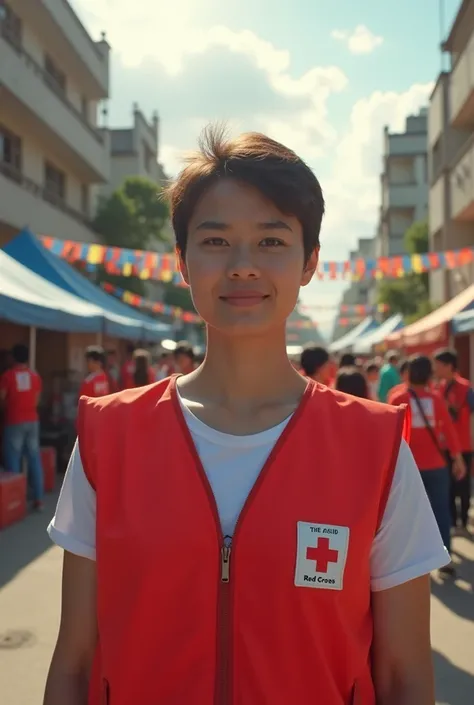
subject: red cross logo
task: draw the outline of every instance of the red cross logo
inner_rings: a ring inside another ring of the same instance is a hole
[[[308,547],[307,549],[306,556],[307,560],[311,560],[316,562],[316,567],[315,571],[319,573],[327,573],[329,563],[337,563],[339,551],[329,548],[329,538],[318,537],[316,547]]]

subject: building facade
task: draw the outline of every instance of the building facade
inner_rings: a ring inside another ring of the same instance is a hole
[[[405,254],[404,234],[414,222],[426,219],[428,215],[427,132],[427,109],[422,109],[419,114],[407,117],[405,131],[401,133],[390,133],[388,127],[384,127],[384,140],[383,171],[381,175],[381,203],[379,223],[376,239],[376,256],[395,256]]]
[[[448,36],[441,49],[449,55],[450,69],[440,74],[430,99],[428,129],[430,189],[429,194],[429,215],[430,247],[431,251],[445,251],[474,245],[474,1],[463,0]],[[433,272],[430,276],[431,297],[434,302],[441,303],[453,297],[474,281],[474,264],[447,272],[443,271]]]
[[[97,239],[90,226],[93,187],[109,181],[109,152],[108,133],[99,129],[98,120],[101,104],[109,96],[109,46],[104,37],[98,42],[93,41],[66,0],[38,0],[19,3],[11,0],[0,0],[0,245],[26,225],[35,232],[61,238],[88,242]]]

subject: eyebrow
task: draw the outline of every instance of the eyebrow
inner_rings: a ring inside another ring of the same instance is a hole
[[[258,222],[257,227],[262,230],[269,231],[280,230],[284,230],[292,232],[292,228],[286,223],[280,220],[273,220],[259,223]],[[197,231],[204,230],[225,231],[230,229],[230,225],[221,221],[207,220],[200,223],[196,228]]]

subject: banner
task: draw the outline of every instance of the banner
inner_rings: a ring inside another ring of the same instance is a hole
[[[181,321],[185,323],[190,323],[197,324],[203,322],[198,314],[191,312],[187,312],[178,307],[165,304],[147,299],[130,291],[124,290],[109,283],[105,282],[100,285],[106,292],[115,296],[124,302],[132,306],[141,308],[153,313],[165,315]]]
[[[175,254],[111,247],[94,243],[84,243],[68,240],[61,240],[47,236],[40,236],[42,243],[50,251],[69,262],[86,262],[88,271],[93,271],[100,264],[111,274],[126,276],[136,276],[144,280],[153,279],[180,285],[182,281],[176,265]],[[361,258],[339,262],[320,262],[315,276],[321,280],[348,280],[357,281],[370,279],[401,278],[408,274],[428,272],[441,269],[451,270],[474,262],[474,246],[451,251],[368,259]]]

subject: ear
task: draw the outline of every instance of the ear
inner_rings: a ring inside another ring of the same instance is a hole
[[[302,277],[301,286],[305,286],[310,283],[314,275],[318,265],[319,259],[319,253],[320,249],[319,246],[314,249],[305,265]]]
[[[189,286],[189,278],[187,266],[185,260],[182,255],[181,251],[177,248],[175,248],[175,254],[177,266],[180,273],[186,285]]]

